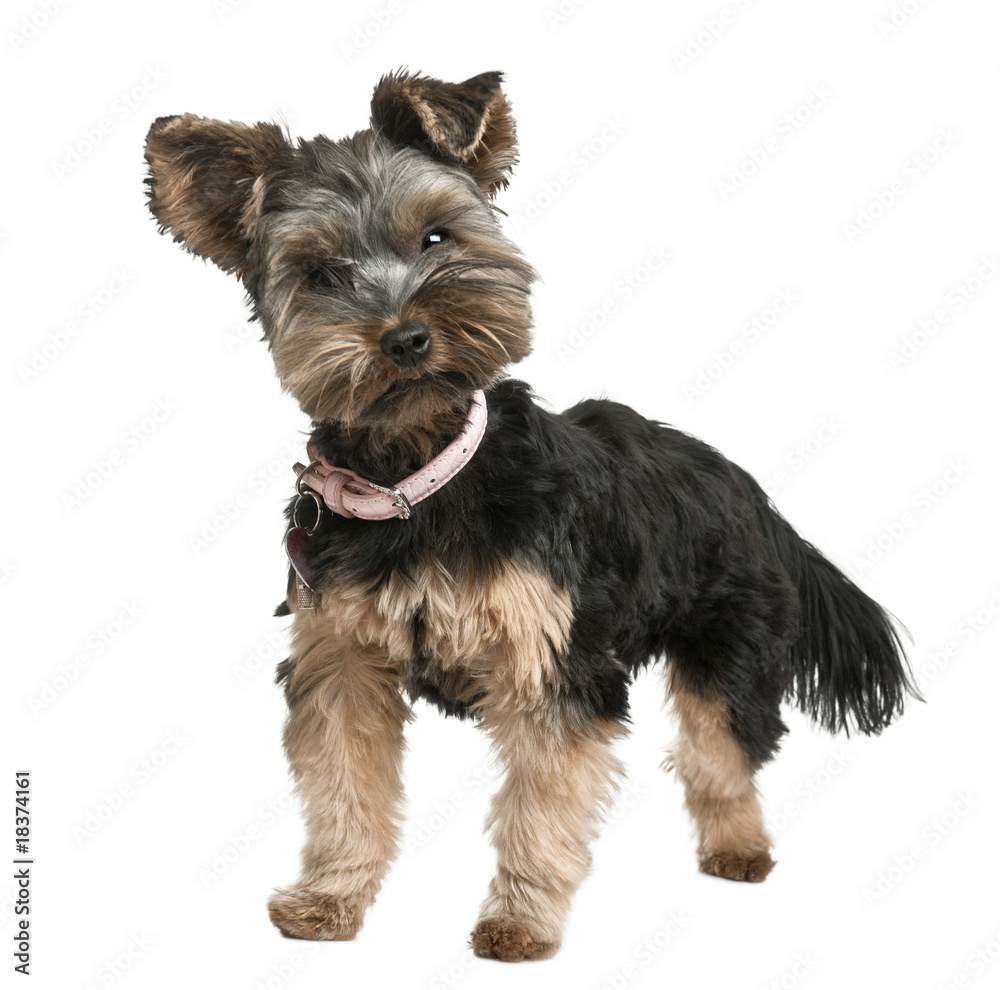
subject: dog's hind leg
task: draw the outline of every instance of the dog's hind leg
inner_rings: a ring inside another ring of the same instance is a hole
[[[755,882],[764,880],[774,865],[770,855],[770,840],[766,832],[754,780],[754,772],[761,761],[748,754],[746,745],[737,738],[731,706],[721,694],[700,693],[684,688],[675,670],[669,674],[669,695],[679,722],[679,736],[667,757],[666,769],[675,769],[685,788],[686,805],[696,825],[699,867],[703,872],[728,879]]]

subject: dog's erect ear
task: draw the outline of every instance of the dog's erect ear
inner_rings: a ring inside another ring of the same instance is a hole
[[[375,89],[371,107],[372,126],[394,143],[415,146],[446,159],[459,162],[473,177],[485,195],[490,197],[506,186],[517,157],[515,126],[510,106],[500,87],[501,72],[486,72],[456,84],[400,72],[384,76]]]
[[[249,125],[206,119],[190,114],[156,119],[146,138],[145,158],[149,166],[149,208],[164,230],[194,253],[209,259],[225,271],[246,274],[248,232],[259,208],[255,185],[262,173],[289,148],[278,125],[267,123]]]

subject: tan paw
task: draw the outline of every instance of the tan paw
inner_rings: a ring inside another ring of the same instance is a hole
[[[315,892],[303,887],[294,887],[289,889],[276,891],[268,901],[268,910],[271,921],[285,937],[312,940],[350,940],[355,937],[363,922],[363,912],[355,905],[325,894]]]
[[[541,939],[535,936],[528,924],[511,917],[504,916],[480,920],[472,933],[470,943],[476,955],[485,958],[492,958],[507,962],[544,959],[554,955],[559,948],[560,942]]]
[[[766,849],[748,852],[724,851],[702,856],[699,863],[700,871],[725,879],[749,882],[762,882],[776,865]]]

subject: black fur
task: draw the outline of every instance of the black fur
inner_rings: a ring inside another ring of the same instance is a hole
[[[736,880],[762,881],[773,866],[752,773],[775,753],[785,729],[780,704],[789,699],[827,728],[877,733],[899,713],[912,682],[892,619],[781,517],[754,480],[709,445],[616,402],[586,401],[558,415],[537,404],[526,384],[504,377],[531,350],[533,269],[503,232],[492,197],[505,186],[518,154],[513,116],[495,71],[455,84],[401,71],[382,78],[372,95],[372,128],[335,142],[324,136],[292,144],[274,125],[229,123],[190,115],[157,120],[147,136],[149,206],[165,232],[242,280],[282,382],[314,424],[312,443],[326,462],[383,486],[394,486],[423,467],[459,434],[477,388],[487,390],[488,421],[482,442],[463,469],[401,519],[344,518],[325,505],[306,518],[288,507],[288,526],[316,524],[305,551],[318,599],[300,598],[293,571],[279,615],[295,614],[294,655],[277,668],[290,710],[284,739],[310,828],[301,882],[269,901],[273,924],[291,938],[353,938],[393,854],[404,691],[458,717],[481,717],[509,774],[494,799],[491,823],[500,864],[471,941],[477,954],[511,960],[549,956],[558,947],[559,923],[586,860],[586,840],[619,768],[609,746],[629,716],[629,687],[638,670],[665,658],[682,730],[672,758],[699,831],[699,866],[707,873]],[[396,349],[414,326],[420,326],[420,354]],[[471,628],[458,607],[487,611]]]
[[[671,659],[677,686],[725,704],[732,730],[753,767],[772,755],[784,730],[780,702],[790,697],[825,727],[877,733],[899,712],[911,684],[898,635],[886,613],[787,524],[751,477],[704,443],[613,402],[587,401],[557,416],[536,405],[526,385],[501,376],[530,349],[530,288],[536,274],[500,229],[490,195],[504,185],[516,155],[513,120],[497,73],[485,73],[458,85],[402,72],[383,77],[372,99],[372,128],[336,142],[322,136],[292,145],[274,125],[228,124],[187,115],[156,120],[147,139],[150,209],[178,240],[242,278],[284,383],[317,424],[312,438],[327,461],[387,486],[413,473],[456,435],[473,390],[490,381],[488,432],[468,466],[403,520],[348,520],[325,510],[307,551],[320,589],[377,585],[439,561],[459,582],[490,581],[507,561],[546,577],[570,596],[573,614],[568,647],[556,656],[550,703],[575,722],[628,718],[628,685],[637,671],[658,656]],[[420,614],[414,620],[408,691],[457,716],[468,715],[476,699],[424,652]],[[413,320],[428,328],[428,353],[419,367],[399,367],[386,357],[383,340]]]
[[[790,695],[796,699],[801,710],[832,732],[854,728],[865,734],[877,734],[902,712],[906,693],[921,698],[909,674],[901,638],[889,615],[810,543],[802,539],[776,509],[752,477],[737,468],[747,492],[755,501],[761,526],[798,590],[801,613],[801,632],[792,649],[793,686]]]
[[[753,766],[771,757],[785,728],[778,707],[787,694],[831,730],[853,721],[862,733],[878,732],[899,709],[909,684],[896,633],[884,612],[780,518],[751,477],[703,442],[610,401],[586,401],[558,416],[537,405],[525,383],[507,379],[488,391],[489,424],[472,462],[434,496],[414,507],[412,518],[376,523],[326,514],[308,549],[320,589],[346,579],[376,586],[391,573],[410,574],[433,550],[455,576],[488,575],[505,561],[514,561],[548,576],[571,594],[574,612],[570,646],[561,663],[558,703],[576,719],[628,718],[628,685],[635,672],[657,657],[672,657],[681,684],[701,695],[723,699],[731,713],[732,728]],[[320,427],[313,437],[325,458],[387,485],[416,469],[403,452],[358,460],[358,445],[334,428]],[[451,714],[469,714],[421,662],[419,621],[414,631],[417,658],[409,690]]]

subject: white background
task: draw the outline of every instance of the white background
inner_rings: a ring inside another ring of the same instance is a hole
[[[0,270],[4,271],[3,410],[4,787],[11,807],[14,770],[32,771],[33,985],[46,988],[123,987],[578,987],[987,987],[1000,985],[1000,914],[996,902],[997,770],[997,318],[998,198],[998,9],[986,0],[879,0],[652,3],[598,1],[491,5],[425,0],[361,3],[182,0],[169,4],[42,1],[5,6],[2,45],[6,137],[0,212]],[[620,750],[631,771],[622,802],[595,848],[595,870],[579,891],[558,957],[516,969],[473,958],[465,946],[494,860],[480,827],[494,783],[480,734],[419,705],[409,733],[407,843],[355,943],[315,945],[282,940],[265,915],[269,890],[295,880],[302,833],[279,744],[284,704],[271,673],[285,653],[285,621],[268,617],[285,590],[281,511],[308,423],[275,381],[257,327],[247,327],[239,284],[160,237],[144,206],[142,142],[151,119],[169,113],[285,121],[294,135],[341,135],[366,126],[370,91],[381,74],[404,64],[450,81],[501,68],[518,121],[523,163],[502,200],[508,230],[538,269],[536,352],[516,370],[557,408],[602,393],[703,437],[770,485],[781,511],[909,626],[926,698],[879,739],[829,738],[793,713],[782,753],[759,777],[780,864],[764,885],[729,884],[698,874],[680,787],[657,767],[675,728],[662,708],[660,675],[642,676],[634,691],[634,732]],[[13,966],[12,882],[0,894],[4,970]],[[765,311],[783,290],[795,303],[775,321]],[[646,263],[654,249],[671,255],[655,272]],[[588,314],[613,310],[598,329]],[[753,340],[752,318],[771,321]]]

